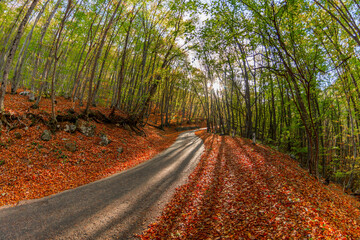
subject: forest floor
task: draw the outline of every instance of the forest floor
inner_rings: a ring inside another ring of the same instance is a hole
[[[253,145],[250,140],[210,134],[200,131],[196,134],[203,139],[206,149],[197,167],[189,177],[187,184],[180,186],[160,217],[139,237],[143,239],[360,239],[360,202],[351,196],[344,194],[341,188],[333,184],[324,185],[311,176],[287,155],[260,144]]]
[[[210,134],[201,131],[196,134],[204,140],[206,150],[194,172],[190,176],[187,183],[177,189],[175,194],[163,212],[162,216],[143,233],[141,239],[293,239],[360,239],[360,202],[343,192],[337,185],[331,184],[326,186],[312,177],[293,160],[288,156],[261,144],[253,145],[250,140]],[[92,182],[132,167],[149,159],[171,145],[179,134],[173,128],[162,131],[152,127],[145,127],[145,136],[140,136],[131,131],[115,125],[91,122],[95,127],[95,137],[88,137],[79,132],[69,133],[62,130],[65,123],[61,123],[60,130],[55,133],[50,141],[43,141],[40,136],[47,127],[41,123],[30,125],[32,120],[27,117],[29,113],[45,118],[49,116],[50,108],[50,99],[42,99],[39,109],[31,109],[26,97],[18,95],[6,95],[6,111],[14,119],[22,118],[23,126],[10,131],[2,128],[0,139],[0,206],[16,204],[23,200],[39,198]],[[59,97],[56,108],[57,114],[65,114],[71,106],[71,102]],[[100,146],[100,133],[106,134],[112,142],[106,146]],[[70,142],[76,144],[76,152],[68,151],[65,145]],[[109,108],[92,108],[105,114],[109,114]],[[83,108],[76,107],[75,112],[81,112]],[[117,150],[123,147],[123,153]]]
[[[27,97],[18,95],[5,95],[5,109],[12,119],[21,119],[22,126],[10,131],[4,127],[1,131],[0,142],[0,206],[9,205],[15,205],[24,200],[40,198],[95,181],[132,167],[149,159],[170,146],[176,139],[179,133],[172,128],[162,131],[152,127],[148,126],[143,129],[146,135],[141,136],[114,124],[104,124],[91,121],[92,125],[96,126],[94,137],[88,137],[79,132],[69,133],[63,130],[65,123],[60,123],[60,129],[53,135],[50,141],[41,141],[41,135],[48,126],[42,123],[31,124],[32,120],[27,117],[30,113],[46,119],[51,111],[51,100],[45,98],[41,100],[39,109],[29,108],[33,103],[29,102]],[[65,114],[72,104],[68,100],[58,97],[56,108],[57,114]],[[106,135],[112,142],[106,146],[100,145],[100,133]],[[106,115],[110,113],[109,108],[98,107],[91,110],[98,110]],[[75,144],[76,150],[68,150],[66,143]],[[76,106],[75,111],[79,113],[84,109]]]

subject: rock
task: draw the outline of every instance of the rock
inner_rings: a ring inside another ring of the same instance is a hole
[[[28,91],[24,91],[19,93],[21,94],[19,95],[27,96],[31,93]]]
[[[78,120],[77,125],[77,127],[81,133],[88,137],[93,137],[95,134],[95,130],[96,126],[95,125],[91,125],[87,122],[82,120]]]
[[[109,140],[106,134],[102,133],[101,132],[100,137],[101,140],[99,144],[102,146],[107,146],[110,142],[111,144],[111,140]]]
[[[69,124],[65,125],[64,131],[68,132],[73,133],[75,132],[77,128],[76,125],[72,124],[68,125]]]
[[[14,135],[16,139],[21,139],[22,135],[18,132],[15,132]]]
[[[47,141],[51,140],[52,136],[51,137],[51,132],[48,130],[44,130],[44,131],[41,136],[41,138],[43,141]]]
[[[69,141],[65,143],[65,147],[68,151],[73,152],[75,152],[77,149],[76,142],[71,142]]]
[[[290,157],[295,160],[296,160],[296,156],[294,154],[290,154]]]
[[[35,100],[35,96],[33,92],[31,92],[30,94],[29,92],[28,98],[29,96],[29,101],[32,102],[36,101]]]
[[[117,150],[117,151],[119,154],[123,153],[124,149],[123,151],[123,147],[119,147]]]

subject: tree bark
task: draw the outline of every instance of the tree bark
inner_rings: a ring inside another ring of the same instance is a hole
[[[10,50],[5,63],[2,82],[0,90],[0,113],[3,113],[5,109],[4,108],[4,99],[6,92],[7,85],[9,74],[13,60],[15,54],[24,31],[25,26],[27,23],[29,19],[31,14],[39,1],[40,0],[33,0],[33,1],[18,28],[17,32],[13,41],[11,45]]]

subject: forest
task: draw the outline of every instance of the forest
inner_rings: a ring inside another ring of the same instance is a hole
[[[315,177],[339,183],[345,190],[360,191],[359,143],[360,139],[360,61],[360,30],[359,26],[360,4],[354,0],[241,0],[237,1],[215,0],[209,1],[187,0],[132,0],[128,1],[88,0],[1,0],[0,5],[0,77],[1,81],[0,104],[2,131],[11,128],[8,117],[11,110],[5,98],[6,94],[26,93],[33,109],[39,108],[41,101],[47,98],[51,99],[51,111],[48,121],[55,124],[64,118],[58,115],[56,98],[63,97],[71,101],[72,107],[81,106],[83,116],[88,117],[93,106],[101,106],[109,109],[109,114],[101,117],[112,120],[119,110],[126,113],[126,123],[136,130],[149,123],[161,129],[173,123],[192,123],[205,120],[208,131],[218,134],[251,138],[255,135],[257,140],[278,150],[290,154]],[[159,116],[154,122],[149,120],[151,115]]]

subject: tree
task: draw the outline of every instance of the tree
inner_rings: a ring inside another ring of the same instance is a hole
[[[27,23],[29,19],[31,14],[36,6],[39,0],[33,0],[24,17],[19,26],[10,48],[9,53],[7,56],[7,58],[4,66],[3,77],[0,90],[0,112],[3,113],[4,111],[4,98],[5,96],[8,79],[11,66],[14,56],[20,42],[20,40],[23,34],[25,26]]]

